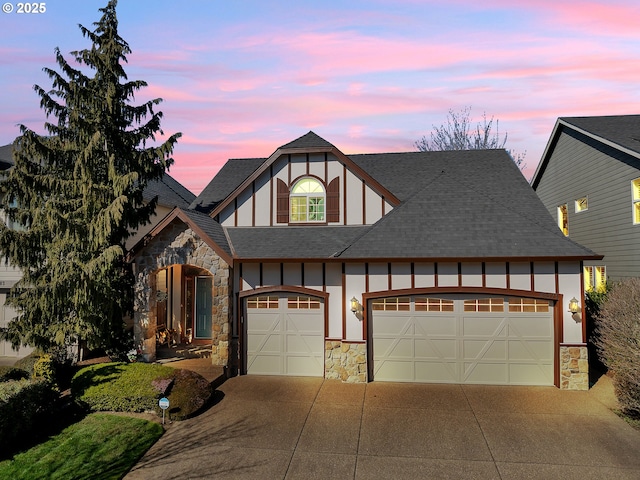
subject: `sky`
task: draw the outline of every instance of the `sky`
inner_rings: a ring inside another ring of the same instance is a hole
[[[132,50],[125,67],[129,80],[145,80],[149,85],[137,94],[133,104],[160,97],[165,136],[181,131],[170,174],[197,195],[229,158],[267,157],[282,145],[312,130],[345,153],[416,151],[415,141],[446,122],[449,109],[458,112],[470,106],[472,122],[481,121],[483,113],[498,120],[500,134],[508,133],[506,147],[525,156],[524,177],[532,177],[558,117],[640,114],[640,2],[636,0],[472,0],[381,0],[211,1],[120,0],[117,8],[119,32]],[[52,83],[42,68],[57,69],[54,50],[57,46],[68,61],[73,59],[69,52],[90,47],[77,25],[93,28],[108,0],[52,0],[39,3],[37,13],[18,13],[19,2],[3,2],[0,14],[0,146],[13,142],[22,124],[42,134],[46,118],[33,85],[49,90]]]

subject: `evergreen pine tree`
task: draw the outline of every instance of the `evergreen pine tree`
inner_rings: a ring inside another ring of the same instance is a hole
[[[22,227],[10,229],[0,222],[0,251],[9,262],[23,271],[23,277],[10,292],[7,303],[15,308],[18,315],[0,335],[14,345],[29,345],[47,350],[85,339],[90,348],[118,349],[124,338],[124,316],[133,309],[133,276],[125,260],[125,242],[131,231],[148,222],[157,202],[143,202],[143,190],[149,181],[161,178],[173,161],[170,156],[180,134],[172,135],[159,146],[153,146],[157,134],[164,135],[159,125],[163,114],[154,110],[161,98],[133,106],[134,93],[147,85],[145,81],[129,81],[122,65],[132,51],[119,35],[115,0],[110,0],[92,31],[80,25],[82,35],[93,43],[90,48],[70,53],[76,62],[68,63],[57,48],[55,52],[60,72],[48,68],[44,69],[53,83],[50,91],[34,86],[41,99],[40,104],[48,117],[44,125],[49,135],[42,136],[22,125],[21,134],[14,143],[14,168],[0,182],[1,196],[0,205],[9,221]]]

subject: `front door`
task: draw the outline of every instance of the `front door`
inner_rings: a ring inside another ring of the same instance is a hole
[[[196,292],[195,299],[195,339],[211,339],[212,335],[212,309],[213,305],[212,298],[212,283],[213,277],[209,276],[200,276],[195,278],[195,288]]]

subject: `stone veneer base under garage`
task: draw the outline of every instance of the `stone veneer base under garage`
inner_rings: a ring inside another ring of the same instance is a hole
[[[560,350],[560,388],[566,390],[589,390],[589,374],[588,351],[587,346],[577,346],[561,345]]]
[[[365,383],[367,380],[366,343],[350,343],[345,341],[335,340],[327,340],[325,343],[325,378],[330,379],[338,379],[348,383]]]

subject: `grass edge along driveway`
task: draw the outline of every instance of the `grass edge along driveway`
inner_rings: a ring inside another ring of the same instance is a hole
[[[10,478],[15,480],[54,479],[66,480],[75,479],[91,479],[95,480],[120,479],[129,471],[142,456],[163,434],[163,427],[157,423],[135,418],[102,413],[94,413],[71,425],[45,442],[15,456],[11,459],[0,462],[0,478]]]

